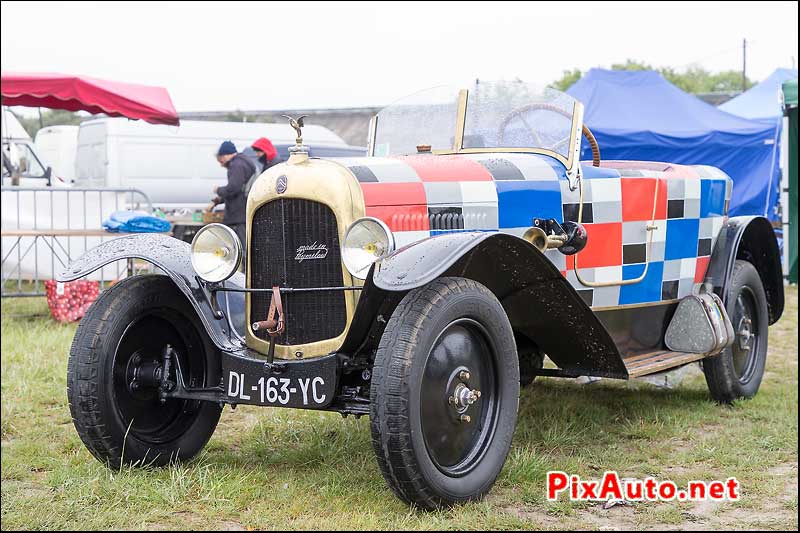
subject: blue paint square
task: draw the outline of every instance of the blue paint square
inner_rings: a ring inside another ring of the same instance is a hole
[[[498,196],[499,228],[531,227],[533,218],[549,219],[553,218],[560,222],[563,220],[560,182],[555,180],[529,180],[495,181]]]
[[[711,180],[703,179],[701,182],[701,195],[700,218],[712,217],[725,215],[725,201],[726,181],[722,180]]]
[[[649,263],[646,276],[642,281],[628,285],[624,285],[620,286],[619,304],[622,305],[640,303],[657,302],[661,300],[662,292],[662,282],[664,263],[659,261]],[[623,266],[623,279],[635,279],[642,275],[646,265],[642,264]]]
[[[673,219],[666,222],[667,226],[665,254],[665,260],[669,260],[696,257],[698,244],[700,219]]]

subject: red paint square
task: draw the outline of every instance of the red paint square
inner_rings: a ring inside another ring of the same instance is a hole
[[[422,181],[431,182],[478,181],[492,181],[492,176],[485,167],[475,161],[461,156],[449,155],[423,155],[421,156],[405,156],[400,159],[413,168]]]
[[[427,205],[427,201],[424,186],[421,182],[375,183],[377,182],[360,182],[366,206],[390,206],[423,205]]]
[[[622,203],[623,221],[650,221],[653,217],[653,204],[656,193],[656,178],[637,177],[633,178],[621,178]],[[667,183],[666,179],[659,179],[658,194],[655,219],[665,219],[667,211]]]
[[[694,283],[702,283],[705,277],[709,262],[710,262],[710,256],[705,256],[703,257],[698,257],[696,260],[696,270],[694,278]]]
[[[622,223],[617,223],[591,224],[586,224],[587,238],[587,245],[577,256],[578,268],[589,268],[622,265]],[[567,260],[567,270],[573,270],[573,261]]]

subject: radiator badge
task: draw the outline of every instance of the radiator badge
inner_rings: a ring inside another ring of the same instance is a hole
[[[278,194],[282,194],[286,192],[288,184],[287,176],[283,174],[277,177],[276,184],[276,191]]]
[[[309,260],[324,259],[328,253],[328,247],[324,244],[319,244],[315,241],[313,244],[307,245],[302,245],[297,248],[297,252],[295,258],[297,262],[301,263],[305,260]]]

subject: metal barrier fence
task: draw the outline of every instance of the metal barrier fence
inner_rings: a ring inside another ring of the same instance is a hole
[[[104,241],[118,236],[103,229],[102,224],[114,211],[132,209],[152,213],[152,205],[148,196],[142,190],[126,188],[53,188],[1,187],[0,194],[2,201],[2,290],[1,297],[40,296],[45,294],[44,280],[52,279],[75,258]],[[101,289],[110,281],[132,274],[135,269],[134,261],[117,261],[86,277],[100,282]]]

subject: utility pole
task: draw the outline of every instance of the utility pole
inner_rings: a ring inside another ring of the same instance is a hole
[[[743,41],[743,54],[742,77],[742,92],[745,92],[747,90],[746,83],[746,48],[747,44],[746,37]]]

